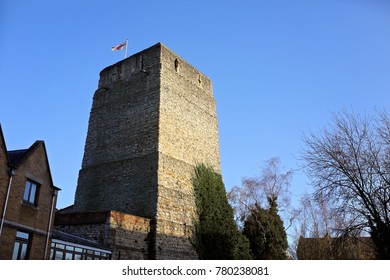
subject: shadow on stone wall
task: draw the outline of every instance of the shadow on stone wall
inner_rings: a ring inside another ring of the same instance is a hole
[[[55,229],[69,233],[98,242],[102,245],[112,249],[112,259],[175,259],[180,260],[197,259],[197,255],[188,236],[182,237],[156,233],[156,221],[149,219],[115,211],[108,211],[106,212],[70,213],[64,214],[58,213],[55,218]]]

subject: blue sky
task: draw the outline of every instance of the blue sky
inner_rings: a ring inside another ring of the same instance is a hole
[[[0,5],[0,119],[8,149],[28,148],[36,140],[45,140],[54,182],[61,190],[57,207],[62,208],[72,204],[82,159],[92,98],[102,69],[122,59],[124,55],[123,51],[112,52],[111,47],[129,39],[129,55],[161,42],[210,78],[213,82],[219,120],[222,172],[227,190],[240,183],[241,177],[258,176],[265,160],[278,155],[286,168],[297,169],[300,165],[297,159],[302,146],[302,134],[317,130],[330,122],[331,113],[352,108],[356,111],[369,114],[376,109],[388,109],[390,104],[390,2],[383,0],[280,0],[270,1],[252,0],[144,1],[53,1],[1,0]],[[302,172],[296,169],[291,188],[295,197],[310,189]]]

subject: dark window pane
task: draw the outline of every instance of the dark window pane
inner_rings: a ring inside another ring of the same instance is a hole
[[[58,260],[62,260],[63,258],[63,252],[59,251],[56,251],[55,259]]]
[[[16,237],[19,238],[27,240],[29,239],[29,234],[24,232],[18,231],[17,230]]]
[[[77,247],[75,249],[76,252],[81,252],[79,253],[83,252],[83,249],[78,247]]]
[[[39,186],[35,183],[31,181],[27,180],[26,183],[24,193],[23,200],[30,203],[35,204],[36,202],[38,187]]]
[[[12,258],[13,260],[17,260],[18,258],[19,251],[20,245],[19,241],[18,243],[17,241],[14,245],[14,248]]]
[[[29,201],[30,192],[31,186],[31,182],[27,181],[26,184],[25,188],[24,195],[23,199],[26,201]]]
[[[32,182],[31,187],[30,196],[28,201],[31,203],[35,203],[36,189],[37,188],[36,184],[33,184]]]
[[[73,251],[74,249],[74,247],[72,246],[66,246],[66,250],[69,251]]]
[[[22,246],[21,249],[20,259],[23,260],[27,259],[26,258],[27,252],[27,244],[24,243],[20,246]]]

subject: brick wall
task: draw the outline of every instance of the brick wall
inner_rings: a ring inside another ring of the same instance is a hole
[[[5,249],[0,251],[0,259],[10,259],[12,256],[12,251],[15,240],[16,230],[24,231],[30,234],[31,238],[31,242],[29,259],[43,259],[47,232],[48,230],[52,199],[52,195],[53,189],[49,167],[47,161],[45,148],[43,141],[37,141],[30,149],[28,155],[17,168],[16,174],[13,178],[8,203],[3,231],[0,242],[0,247]],[[37,204],[33,205],[23,201],[24,192],[27,178],[39,184]]]
[[[0,210],[0,218],[3,212],[7,189],[8,188],[9,176],[9,171],[10,169],[8,165],[8,162],[6,154],[6,148],[2,132],[1,125],[0,128]]]

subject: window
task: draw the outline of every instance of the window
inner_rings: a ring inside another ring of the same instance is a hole
[[[51,255],[50,259],[55,260],[106,260],[111,259],[111,255],[108,251],[90,247],[86,248],[82,248],[75,244],[74,246],[61,244],[54,241],[51,244]]]
[[[33,204],[36,204],[37,200],[38,186],[38,184],[32,181],[28,180],[27,179],[26,183],[23,200],[26,202]]]
[[[17,231],[16,236],[12,258],[14,260],[25,260],[27,257],[27,253],[29,245],[30,234],[21,231]]]

